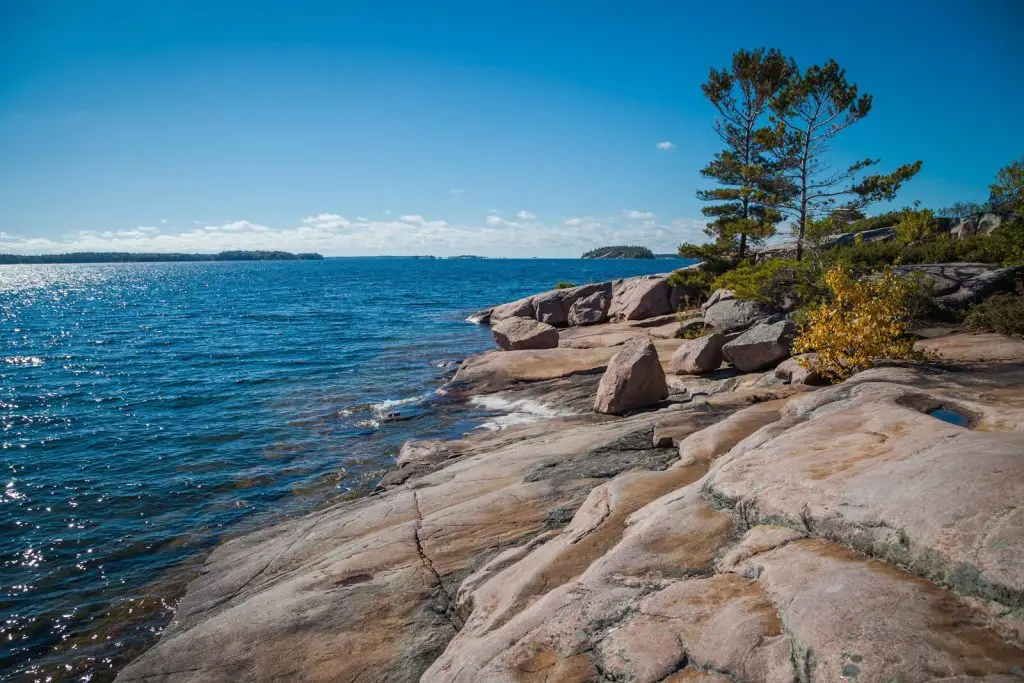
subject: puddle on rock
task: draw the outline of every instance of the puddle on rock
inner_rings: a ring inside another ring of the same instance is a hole
[[[965,415],[947,407],[942,406],[934,409],[928,412],[929,415],[945,422],[961,427],[970,428],[970,418]]]

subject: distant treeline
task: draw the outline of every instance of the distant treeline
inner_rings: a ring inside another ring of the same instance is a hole
[[[649,248],[637,246],[609,246],[592,250],[583,254],[581,258],[590,259],[605,259],[622,258],[645,259],[651,259],[655,258],[654,254]]]
[[[320,260],[324,257],[317,253],[301,253],[297,254],[280,251],[246,251],[236,250],[219,252],[214,254],[162,253],[92,252],[79,252],[63,254],[26,255],[16,254],[0,254],[0,264],[55,264],[139,262],[245,261],[310,260]]]

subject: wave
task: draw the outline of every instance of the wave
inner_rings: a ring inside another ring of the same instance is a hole
[[[435,392],[428,392],[423,394],[400,399],[389,399],[374,403],[359,404],[340,410],[340,416],[347,417],[357,415],[365,416],[354,421],[355,425],[360,427],[375,428],[386,422],[394,422],[412,419],[422,415],[426,405],[433,396]]]
[[[32,367],[41,367],[44,363],[42,358],[35,356],[11,356],[2,358],[4,364],[15,366]]]
[[[471,396],[470,403],[491,412],[501,412],[505,414],[493,418],[481,424],[478,428],[496,431],[545,419],[550,419],[575,415],[572,411],[558,410],[533,399],[526,399],[510,400],[496,395]]]

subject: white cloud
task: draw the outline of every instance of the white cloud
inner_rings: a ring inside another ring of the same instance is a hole
[[[626,213],[626,217],[633,220],[647,220],[654,219],[657,217],[654,213],[645,211],[635,210],[631,210]]]
[[[519,218],[525,220],[529,220],[536,219],[536,216],[532,213],[525,210],[521,210],[515,214]]]
[[[669,150],[674,148],[676,146],[670,141],[661,141],[656,144],[657,149],[662,150]]]
[[[303,223],[318,228],[333,230],[348,227],[352,225],[349,221],[339,214],[331,213],[320,213],[312,216],[308,216],[302,220]]]
[[[165,226],[168,222],[169,221],[165,218],[161,218],[160,220],[161,224],[165,224]]]
[[[683,218],[668,222],[630,220],[627,214],[573,217],[552,225],[519,215],[511,221],[492,214],[475,223],[456,223],[417,214],[408,214],[398,218],[367,219],[363,218],[347,219],[336,213],[313,213],[286,226],[271,226],[251,221],[235,220],[213,225],[198,225],[185,230],[141,226],[125,230],[82,231],[56,237],[27,237],[10,230],[0,234],[0,252],[27,253],[49,253],[79,251],[191,252],[207,253],[233,249],[277,249],[295,252],[315,251],[327,255],[422,254],[447,255],[471,253],[487,256],[533,256],[574,257],[591,248],[612,244],[642,244],[659,253],[673,252],[681,241],[701,241],[703,221]]]
[[[460,188],[454,188],[449,190],[450,193],[456,195],[465,193],[464,192],[464,190]]]

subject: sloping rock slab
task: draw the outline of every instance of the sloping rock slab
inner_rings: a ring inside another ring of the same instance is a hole
[[[463,577],[485,565],[504,548],[519,545],[565,525],[599,479],[651,462],[650,450],[633,450],[630,437],[639,432],[644,446],[649,447],[649,421],[646,417],[581,427],[553,422],[540,434],[534,426],[485,437],[442,470],[417,480],[415,485],[339,505],[224,544],[212,553],[201,576],[193,582],[159,643],[120,673],[119,681],[220,682],[279,680],[323,681],[358,680],[416,681],[462,624],[452,602]]]

